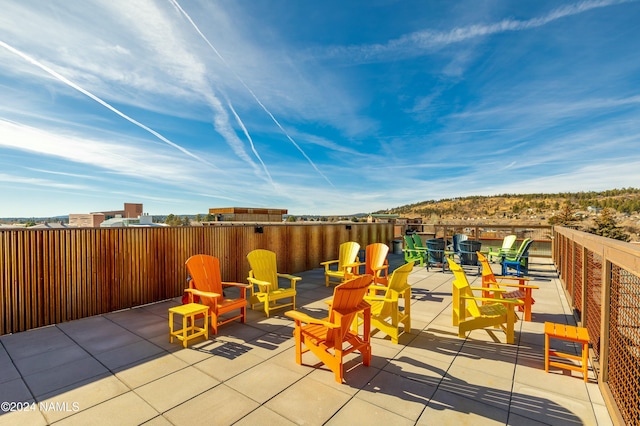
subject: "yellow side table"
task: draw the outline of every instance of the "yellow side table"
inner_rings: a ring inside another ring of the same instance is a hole
[[[195,303],[191,303],[169,308],[170,343],[173,343],[173,339],[174,337],[182,341],[185,348],[186,348],[189,340],[201,336],[205,336],[205,339],[208,339],[208,306]],[[173,318],[174,314],[182,315],[182,328],[178,330],[174,330],[174,323]],[[204,315],[204,325],[202,328],[196,326],[195,317],[200,314]],[[187,326],[188,319],[191,325]]]

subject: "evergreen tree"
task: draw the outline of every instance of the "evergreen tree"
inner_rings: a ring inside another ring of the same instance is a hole
[[[572,225],[576,221],[575,212],[573,205],[568,201],[562,208],[559,214],[549,219],[548,221],[550,225],[561,225],[565,226]]]
[[[599,217],[594,220],[596,225],[594,228],[590,228],[588,232],[598,235],[622,241],[629,241],[630,237],[619,227],[617,225],[615,218],[615,211],[606,207],[601,213]]]

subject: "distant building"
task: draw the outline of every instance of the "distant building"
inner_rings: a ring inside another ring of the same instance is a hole
[[[74,214],[69,214],[69,226],[74,227],[100,227],[104,221],[115,218],[137,219],[143,215],[143,204],[139,203],[124,203],[124,209],[120,210],[88,213]]]
[[[396,221],[401,217],[397,214],[369,214],[367,221],[369,223],[396,223]]]
[[[45,223],[35,225],[27,228],[28,229],[66,229],[70,227],[69,225],[63,222],[43,222]]]
[[[99,227],[101,223],[105,220],[105,215],[102,213],[88,213],[86,214],[69,214],[69,225],[73,227]]]
[[[283,222],[283,215],[287,214],[289,210],[283,209],[249,208],[236,207],[230,207],[226,208],[209,208],[209,214],[215,217],[215,221],[257,222]]]
[[[111,219],[116,217],[129,218],[137,218],[143,214],[143,204],[129,203],[124,203],[124,210],[109,211],[97,212],[105,215],[105,220]]]
[[[603,209],[598,207],[592,206],[588,206],[587,209],[588,212],[591,213],[599,214],[602,210]]]
[[[100,224],[100,227],[142,227],[163,226],[167,225],[153,223],[151,216],[147,214],[143,214],[137,218],[124,218],[119,216],[112,218],[106,220]]]

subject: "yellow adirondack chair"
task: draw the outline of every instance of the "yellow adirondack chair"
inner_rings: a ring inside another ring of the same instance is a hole
[[[277,272],[277,267],[276,254],[272,251],[261,249],[257,249],[250,252],[247,256],[251,269],[249,272],[248,280],[251,285],[249,303],[254,310],[256,304],[263,304],[266,317],[270,317],[270,311],[274,309],[279,309],[290,306],[295,311],[296,291],[296,282],[302,279],[300,277]],[[280,287],[279,282],[279,278],[287,279],[291,282],[289,288]],[[290,299],[290,303],[277,303],[283,299]]]
[[[354,270],[354,264],[358,262],[358,253],[360,249],[360,245],[356,242],[343,242],[339,248],[339,259],[326,261],[321,263],[325,268],[325,273],[326,285],[328,288],[331,278],[335,279],[339,282],[345,281]]]
[[[504,276],[495,276],[487,258],[481,253],[477,251],[478,259],[482,266],[482,287],[487,290],[483,290],[483,297],[490,297],[490,288],[498,288],[509,287],[518,289],[501,293],[501,297],[509,299],[520,299],[524,304],[518,307],[523,311],[525,321],[531,321],[531,307],[535,302],[532,296],[532,289],[539,289],[539,286],[525,284],[525,282],[529,282],[530,278],[526,277]],[[519,281],[515,283],[504,282],[504,280]]]
[[[186,266],[190,276],[189,288],[184,290],[189,296],[189,303],[194,303],[194,296],[198,296],[200,304],[208,306],[211,319],[211,326],[213,334],[217,334],[219,326],[235,320],[239,318],[243,324],[246,320],[246,307],[247,301],[246,296],[247,284],[227,282],[222,281],[218,258],[208,255],[199,254],[190,257],[186,262]],[[226,298],[223,294],[223,287],[229,287],[231,286],[239,288],[240,296],[234,299]],[[238,310],[241,312],[231,317],[222,318],[222,315]]]
[[[337,382],[342,383],[344,375],[343,366],[343,359],[347,355],[357,351],[362,355],[363,365],[368,366],[371,361],[370,325],[371,307],[363,299],[372,280],[372,275],[362,275],[346,281],[335,287],[333,297],[329,305],[329,316],[324,319],[316,319],[304,313],[297,311],[288,311],[284,314],[295,321],[294,335],[296,343],[296,363],[302,366],[302,354],[311,351],[334,373]],[[364,317],[364,325],[361,332],[354,330],[353,323],[360,312]]]
[[[513,247],[516,241],[517,237],[516,235],[507,235],[503,240],[502,246],[499,248],[489,247],[489,250],[487,254],[488,260],[492,262],[493,258],[501,259],[503,255],[510,253],[514,250]]]
[[[483,290],[483,288],[471,288],[463,269],[451,259],[447,258],[450,268],[454,275],[452,292],[453,296],[453,325],[458,327],[458,336],[464,338],[467,332],[476,329],[481,329],[489,327],[500,328],[505,331],[507,343],[513,344],[515,340],[514,326],[517,319],[514,308],[523,303],[516,299],[504,299],[500,297],[498,288],[490,290],[496,295],[492,298],[475,297],[472,290]],[[479,301],[485,304],[478,305]]]
[[[359,275],[359,268],[364,265],[364,274],[372,275],[374,283],[382,286],[386,286],[388,282],[388,271],[389,265],[387,257],[389,250],[388,244],[380,243],[373,243],[366,246],[365,251],[365,262],[358,262],[353,264],[354,267],[351,273],[348,274],[348,278]]]
[[[371,305],[371,324],[372,328],[383,332],[390,336],[393,343],[398,343],[399,336],[403,333],[411,334],[411,319],[410,315],[411,299],[411,287],[408,283],[408,277],[413,269],[414,263],[410,262],[396,269],[392,274],[389,280],[384,296],[371,295],[367,295],[363,298]],[[400,329],[401,324],[403,328],[401,333]]]

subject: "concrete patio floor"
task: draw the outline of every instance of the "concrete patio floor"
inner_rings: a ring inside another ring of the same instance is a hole
[[[581,374],[555,369],[545,374],[543,321],[575,324],[550,259],[533,258],[531,271],[540,290],[534,291],[533,321],[516,323],[516,345],[506,345],[502,331],[475,330],[462,340],[451,323],[451,273],[416,266],[409,279],[413,287],[412,334],[404,334],[397,345],[380,333],[373,335],[371,367],[362,366],[355,354],[345,375],[345,384],[336,384],[333,374],[310,353],[303,355],[303,366],[296,365],[292,321],[281,314],[268,318],[260,311],[249,310],[247,324],[234,323],[221,327],[219,335],[193,341],[186,350],[179,342],[169,343],[167,309],[180,303],[177,299],[0,337],[0,401],[15,402],[13,409],[24,403],[23,412],[0,410],[0,425],[66,425],[107,424],[188,425],[203,424],[230,425],[342,424],[449,425],[608,425],[612,423],[591,370],[589,383],[584,384]],[[332,295],[333,288],[325,288],[323,270],[319,268],[298,274],[304,278],[298,285],[298,308],[320,319],[328,308],[323,301]],[[402,255],[388,255],[393,268],[403,262]],[[469,281],[480,285],[474,270],[468,270]]]

